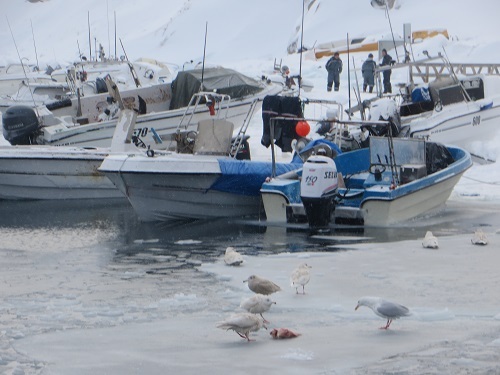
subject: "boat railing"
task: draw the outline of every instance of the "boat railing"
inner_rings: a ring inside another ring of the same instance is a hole
[[[231,145],[230,156],[236,158],[244,142],[247,129],[257,107],[257,105],[262,99],[257,98],[253,100],[241,126]]]
[[[215,120],[227,120],[231,98],[228,94],[221,94],[213,92],[198,92],[191,97],[190,101],[186,107],[173,135],[170,139],[170,143],[166,149],[173,149],[173,142],[177,143],[175,149],[179,152],[193,152],[194,144],[196,140],[197,132],[193,130],[188,131],[188,127],[196,125],[200,122],[199,121],[193,122],[194,115],[199,115],[202,111],[202,106],[208,107],[209,117]]]
[[[183,127],[186,131],[189,125],[192,125],[192,120],[194,116],[198,111],[201,105],[206,105],[211,115],[218,119],[227,119],[231,97],[226,94],[220,94],[212,92],[200,92],[194,94],[191,98],[176,129],[176,133],[180,132]]]

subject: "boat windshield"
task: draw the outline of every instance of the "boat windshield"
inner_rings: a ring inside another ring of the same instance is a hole
[[[394,152],[394,164],[399,166],[408,164],[425,165],[426,161],[426,154],[425,141],[421,139],[410,139],[392,138],[392,145]],[[390,138],[386,137],[372,137],[370,139],[370,163],[390,166],[391,159],[390,154]]]

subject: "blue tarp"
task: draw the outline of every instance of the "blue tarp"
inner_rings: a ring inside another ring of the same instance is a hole
[[[261,162],[245,160],[223,159],[219,159],[219,164],[222,174],[211,187],[211,189],[234,194],[253,196],[259,196],[261,188],[267,177],[270,177],[272,173],[272,162]],[[299,163],[276,163],[276,175],[278,175],[301,168],[303,164],[302,162]]]
[[[426,102],[430,102],[431,100],[429,89],[426,87],[417,87],[412,91],[411,95],[412,101],[413,103]]]

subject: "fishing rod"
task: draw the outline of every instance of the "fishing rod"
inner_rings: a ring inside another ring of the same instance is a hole
[[[208,22],[206,22],[205,34],[204,45],[203,57],[202,64],[202,72],[201,79],[200,92],[204,90],[203,86],[204,82],[204,74],[205,64],[206,52],[207,36],[208,26]]]
[[[358,102],[358,106],[360,110],[361,119],[364,120],[365,120],[365,116],[364,109],[362,103],[357,74],[355,63],[354,56],[352,57],[353,65],[353,71],[354,69],[356,87],[354,91]]]
[[[301,33],[300,54],[299,72],[298,85],[298,96],[300,97],[301,86],[302,78],[302,68],[303,48],[303,44],[304,24],[305,2],[305,0],[303,0],[302,3],[302,10],[301,29]]]
[[[39,72],[39,63],[38,58],[36,45],[34,33],[33,28],[32,20],[30,18],[31,28],[32,34],[34,47],[36,60],[37,64],[36,68]]]
[[[385,1],[386,11],[387,18],[388,18],[391,31],[391,33],[393,41],[394,47],[396,54],[397,61],[399,62],[399,58],[396,45],[393,31],[392,26],[391,20],[389,14],[389,10],[388,6],[387,1]]]
[[[442,57],[442,58],[447,66],[453,79],[460,87],[465,100],[468,101],[472,101],[472,100],[469,94],[465,88],[462,83],[458,78],[448,57],[446,50],[444,46],[442,46],[442,48],[444,53],[444,57]]]
[[[111,53],[110,35],[110,31],[109,14],[109,2],[110,1],[106,0],[107,16],[107,22],[108,40],[108,52]]]
[[[118,60],[117,51],[117,29],[116,14],[116,10],[114,13],[114,48],[115,61]]]
[[[28,77],[21,57],[19,51],[9,20],[7,16],[6,17],[7,23],[14,43],[18,57],[26,79],[26,85],[27,85],[30,92],[31,97],[33,101],[34,107],[38,117],[39,115],[31,86],[30,86]]]
[[[92,52],[91,44],[91,40],[90,23],[90,11],[88,11],[88,33],[89,51],[89,61],[92,61],[92,57],[91,50]]]
[[[126,59],[130,70],[137,88],[138,87],[142,86],[141,85],[136,72],[133,66],[133,64],[131,64],[124,47],[122,41],[120,37],[120,43]]]
[[[349,39],[349,35],[347,32],[347,44],[348,64],[348,98],[349,112],[348,117],[349,115],[349,119],[351,119],[351,95],[350,76],[350,52]]]

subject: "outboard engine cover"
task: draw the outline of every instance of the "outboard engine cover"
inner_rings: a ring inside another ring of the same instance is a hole
[[[310,228],[314,230],[323,230],[328,229],[332,213],[335,208],[334,203],[334,199],[338,186],[337,168],[333,160],[329,157],[318,155],[313,155],[304,163],[303,168],[301,184],[301,197],[307,216]]]
[[[247,135],[244,135],[239,149],[236,155],[236,159],[239,160],[251,160],[250,148],[248,140],[251,137]],[[231,145],[232,149],[237,146],[238,141],[239,143],[239,138],[236,136],[234,136],[231,141]]]
[[[27,145],[31,144],[33,139],[34,139],[39,128],[39,122],[34,109],[28,106],[12,106],[5,111],[2,116],[3,130],[3,137],[13,145]]]

